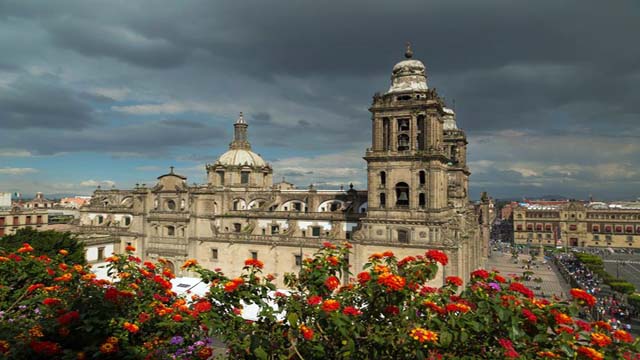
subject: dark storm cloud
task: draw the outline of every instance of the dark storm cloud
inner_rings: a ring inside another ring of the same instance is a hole
[[[0,128],[5,129],[52,128],[72,130],[80,130],[98,122],[93,115],[93,108],[82,96],[50,79],[43,78],[23,77],[4,87],[0,87]]]
[[[27,149],[35,154],[44,155],[51,155],[69,152],[105,152],[115,154],[120,154],[154,156],[166,156],[168,150],[182,146],[201,146],[212,147],[222,140],[226,140],[228,135],[222,129],[188,120],[164,120],[160,121],[148,121],[117,127],[95,127],[76,132],[39,131],[25,132],[30,141],[25,142],[9,132],[0,133],[0,141],[4,146]]]

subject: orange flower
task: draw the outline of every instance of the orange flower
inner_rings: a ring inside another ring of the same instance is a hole
[[[324,283],[325,287],[331,291],[332,291],[337,288],[340,284],[340,280],[336,277],[335,276],[331,276],[327,278]]]
[[[129,245],[125,247],[125,251],[130,252],[135,252],[136,250],[137,249],[133,246]]]
[[[63,256],[67,256],[68,255],[68,251],[64,249],[62,249],[58,251],[59,254]]]
[[[335,266],[337,266],[339,263],[339,259],[337,257],[333,256],[329,256],[328,258],[327,256],[327,261],[330,265]]]
[[[115,344],[114,343],[106,342],[102,344],[99,349],[101,353],[106,354],[108,354],[113,353],[117,351],[117,348]]]
[[[119,341],[119,339],[117,337],[112,336],[108,337],[105,341],[105,342],[113,344],[117,344]]]
[[[375,265],[374,268],[374,272],[379,274],[382,273],[386,273],[390,272],[390,270],[388,266],[382,265]]]
[[[378,283],[382,285],[386,286],[388,291],[398,291],[402,289],[405,285],[407,281],[403,277],[398,275],[394,275],[390,273],[382,273],[378,278]]]
[[[593,325],[593,326],[598,328],[605,329],[609,331],[613,330],[612,329],[611,325],[609,323],[602,321],[597,321],[591,324]]]
[[[592,333],[591,336],[591,344],[596,345],[600,347],[605,347],[612,343],[612,341],[610,337],[604,334],[600,333]]]
[[[312,340],[314,335],[314,331],[310,328],[303,324],[303,325],[300,326],[300,330],[305,340]]]
[[[413,329],[410,332],[410,336],[415,340],[420,342],[421,343],[428,342],[432,342],[434,343],[438,341],[438,335],[437,333],[430,330],[427,330],[423,328],[418,327]]]
[[[227,292],[232,292],[236,290],[240,285],[244,283],[244,280],[241,278],[235,278],[230,281],[224,284],[224,291]]]
[[[380,259],[384,257],[385,256],[381,253],[374,253],[375,254],[371,254],[369,257],[370,260],[376,259]]]
[[[332,299],[328,299],[323,302],[322,307],[321,307],[323,311],[328,312],[332,312],[337,311],[340,307],[340,303],[337,301]]]
[[[43,300],[43,304],[47,306],[53,306],[61,304],[62,302],[60,299],[56,298],[46,298]]]
[[[24,243],[22,247],[17,250],[18,253],[22,253],[31,252],[34,250],[32,246],[31,248],[31,245],[27,243]]]
[[[119,261],[119,257],[114,255],[115,256],[111,256],[105,259],[106,262],[115,262]]]
[[[583,346],[581,346],[577,349],[578,353],[590,359],[591,360],[600,360],[604,359],[604,355],[601,353],[592,348]]]
[[[368,282],[371,278],[371,276],[368,272],[364,271],[366,272],[362,272],[357,275],[358,281],[361,285],[363,285]]]
[[[96,274],[92,273],[89,273],[82,276],[81,279],[85,281],[89,281],[96,278],[97,277]]]
[[[538,354],[537,355],[542,358],[560,358],[560,355],[553,353],[555,352],[547,351],[540,351],[536,353]]]
[[[563,313],[556,311],[552,311],[552,312],[554,315],[555,320],[557,324],[572,324],[573,322],[572,318],[569,316]]]
[[[245,260],[244,264],[248,267],[255,267],[261,269],[264,267],[264,263],[261,261],[260,260],[251,258],[252,259],[249,259]]]
[[[122,327],[131,333],[135,333],[139,331],[139,326],[135,324],[127,322],[125,322]]]
[[[381,254],[385,257],[393,257],[394,255],[395,254],[391,251],[386,251]]]
[[[591,307],[595,305],[596,301],[596,298],[585,291],[581,289],[575,288],[574,288],[570,290],[570,293],[573,297],[575,299],[586,304]]]
[[[58,281],[67,282],[71,280],[72,278],[72,274],[70,273],[66,273],[62,275],[62,276],[54,278],[54,281]]]
[[[4,354],[8,353],[10,349],[10,345],[7,341],[3,340],[0,340],[0,354]]]
[[[613,333],[613,337],[617,340],[622,342],[626,342],[628,343],[633,342],[633,338],[632,335],[627,332],[623,330],[615,330]]]
[[[193,259],[189,259],[185,261],[181,268],[184,269],[189,268],[198,264],[197,260]]]

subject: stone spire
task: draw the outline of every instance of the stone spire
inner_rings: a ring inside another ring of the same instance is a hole
[[[239,116],[234,125],[234,138],[233,142],[229,146],[230,149],[240,149],[251,150],[251,146],[248,140],[247,133],[248,125],[245,120],[241,111]]]

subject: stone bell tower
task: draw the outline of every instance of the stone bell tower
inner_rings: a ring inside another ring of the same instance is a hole
[[[450,160],[446,150],[443,127],[446,110],[444,103],[435,90],[428,87],[424,63],[413,58],[413,52],[408,44],[404,59],[393,67],[390,90],[383,94],[375,93],[371,109],[373,130],[372,147],[367,150],[365,158],[368,166],[368,212],[362,229],[366,238],[389,243],[436,243],[442,240],[441,224],[451,217],[453,210],[448,198],[448,164]]]

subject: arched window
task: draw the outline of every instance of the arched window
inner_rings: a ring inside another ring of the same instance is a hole
[[[409,187],[406,183],[402,182],[398,183],[397,183],[395,188],[396,192],[396,207],[408,207],[409,205]]]
[[[423,208],[426,207],[426,197],[424,193],[420,193],[419,196],[419,207]]]
[[[125,217],[124,218],[124,224],[125,226],[129,226],[131,223],[131,218],[127,216]]]
[[[167,232],[167,236],[175,236],[175,227],[173,226],[167,226],[166,228]]]
[[[386,173],[385,171],[381,171],[380,174],[380,183],[382,186],[386,185]]]
[[[384,117],[386,118],[383,118],[383,150],[387,151],[390,147],[390,122],[389,118]]]
[[[385,208],[386,206],[386,194],[384,193],[380,193],[379,196],[380,208]]]
[[[420,185],[425,185],[426,181],[426,172],[424,171],[420,171],[419,174],[419,181]]]
[[[169,210],[175,210],[176,204],[174,200],[167,200],[166,204],[166,208]]]

